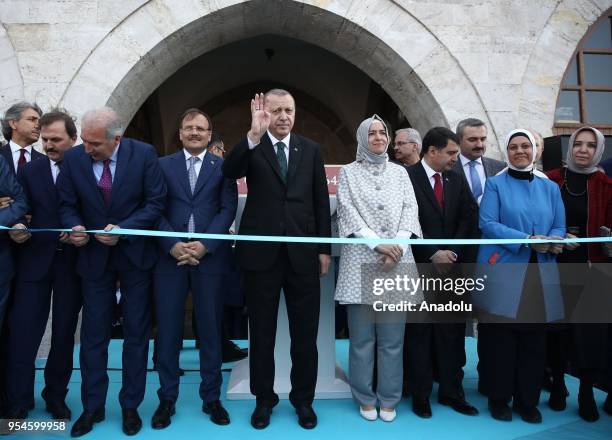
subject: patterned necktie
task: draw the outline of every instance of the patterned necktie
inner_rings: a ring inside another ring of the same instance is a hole
[[[108,206],[111,198],[112,188],[112,177],[109,164],[110,164],[110,159],[108,159],[103,161],[103,171],[100,179],[98,182],[98,187],[102,195],[106,205]]]
[[[440,207],[442,210],[444,207],[444,200],[443,189],[440,174],[435,172],[434,177],[434,193]]]
[[[193,195],[195,188],[197,180],[197,176],[195,166],[196,163],[200,160],[199,157],[192,156],[188,159],[189,161],[188,176],[190,188]],[[188,232],[192,233],[195,232],[195,223],[193,213],[189,216],[188,225]]]
[[[24,148],[20,148],[20,155],[18,159],[17,166],[17,171],[19,171],[22,167],[26,165],[27,163],[26,155],[25,154],[27,150]]]
[[[481,182],[477,172],[476,168],[477,161],[473,160],[469,162],[470,172],[470,176],[472,191],[473,195],[476,200],[483,194]]]
[[[283,142],[279,142],[276,144],[277,150],[276,154],[278,160],[282,178],[284,182],[286,182],[287,172],[288,167],[286,154],[285,153],[285,145]]]

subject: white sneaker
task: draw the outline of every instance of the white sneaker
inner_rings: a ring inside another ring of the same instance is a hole
[[[379,415],[381,419],[382,420],[386,422],[391,422],[396,418],[397,414],[395,410],[387,411],[381,409]]]
[[[365,419],[369,421],[374,421],[378,418],[378,414],[376,408],[375,408],[368,410],[364,410],[360,405],[360,415]]]

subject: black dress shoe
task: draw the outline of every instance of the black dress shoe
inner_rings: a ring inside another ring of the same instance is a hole
[[[422,399],[413,397],[412,408],[414,413],[418,416],[422,418],[432,418],[432,412],[430,404],[428,398]]]
[[[298,422],[301,427],[305,429],[314,429],[317,425],[317,417],[315,412],[310,404],[297,405],[295,409],[298,417]]]
[[[93,411],[84,411],[81,415],[73,425],[71,431],[71,437],[79,437],[84,435],[90,432],[93,428],[94,423],[97,423],[103,421],[105,417],[105,413],[104,409]]]
[[[579,392],[578,398],[579,412],[580,417],[584,420],[588,422],[594,422],[599,420],[599,414],[592,390],[591,388],[590,392]]]
[[[222,405],[220,401],[218,400],[203,404],[202,411],[205,413],[210,415],[210,420],[214,423],[218,425],[228,425],[230,422],[229,414]]]
[[[246,358],[248,355],[248,349],[242,349],[232,341],[227,339],[222,342],[222,363],[234,362]]]
[[[555,411],[562,411],[566,409],[566,396],[564,390],[560,389],[553,389],[550,394],[548,404],[551,409]]]
[[[270,417],[272,412],[272,408],[261,404],[257,404],[252,414],[251,419],[251,425],[256,429],[264,429],[269,425],[270,421]]]
[[[41,397],[45,400],[46,406],[46,411],[50,413],[53,419],[58,420],[71,420],[71,412],[63,400],[54,400],[49,394],[46,388],[42,390]]]
[[[542,417],[540,411],[534,406],[526,406],[519,404],[513,403],[513,408],[512,406],[513,411],[518,413],[521,417],[523,421],[534,424],[538,424],[542,422]]]
[[[443,396],[438,396],[438,402],[442,405],[449,406],[455,411],[462,414],[472,416],[478,415],[479,411],[462,397],[454,398]]]
[[[136,409],[122,409],[122,427],[123,431],[126,435],[130,436],[134,435],[138,433],[142,427],[142,421]]]
[[[163,429],[170,425],[171,421],[171,416],[175,414],[175,405],[173,401],[165,400],[161,401],[152,418],[151,424],[153,429]]]
[[[604,403],[603,408],[606,413],[611,416],[612,416],[612,391],[610,391]]]
[[[502,421],[512,421],[512,412],[510,408],[506,402],[502,401],[498,401],[489,399],[489,403],[488,404],[491,415],[494,419]]]

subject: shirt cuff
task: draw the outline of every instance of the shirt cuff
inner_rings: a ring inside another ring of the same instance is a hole
[[[408,238],[412,237],[413,233],[409,231],[404,230],[400,230],[396,235],[396,238]],[[402,248],[403,254],[404,255],[405,255],[409,245],[404,243],[405,244],[400,244],[398,245]]]
[[[254,143],[247,137],[248,146],[250,150],[254,149],[260,142],[256,143]]]
[[[375,232],[369,228],[365,227],[357,231],[353,234],[358,238],[362,238],[375,239],[379,238]],[[379,245],[377,244],[370,243],[366,245],[372,250],[376,250],[374,249]]]

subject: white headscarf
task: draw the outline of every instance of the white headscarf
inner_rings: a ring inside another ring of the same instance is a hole
[[[605,147],[605,139],[603,134],[598,130],[592,127],[582,127],[573,132],[569,139],[568,149],[566,159],[567,167],[573,172],[581,174],[590,174],[598,171],[597,165],[598,165],[602,157]],[[597,144],[595,153],[591,161],[587,167],[581,167],[575,164],[573,153],[573,145],[578,133],[585,130],[589,130],[595,134]]]
[[[535,139],[531,132],[525,129],[516,129],[507,134],[505,141],[503,152],[506,164],[511,169],[518,171],[533,171],[536,157],[536,144]],[[524,168],[520,169],[511,164],[509,160],[508,153],[508,148],[511,138],[517,134],[522,134],[528,138],[532,146],[532,163]]]
[[[364,161],[376,164],[382,164],[388,161],[388,156],[387,151],[389,144],[388,128],[382,118],[375,114],[373,116],[361,122],[356,133],[357,144],[356,161]],[[387,134],[387,141],[384,153],[376,154],[369,150],[368,135],[371,126],[374,121],[379,121],[383,126]]]

